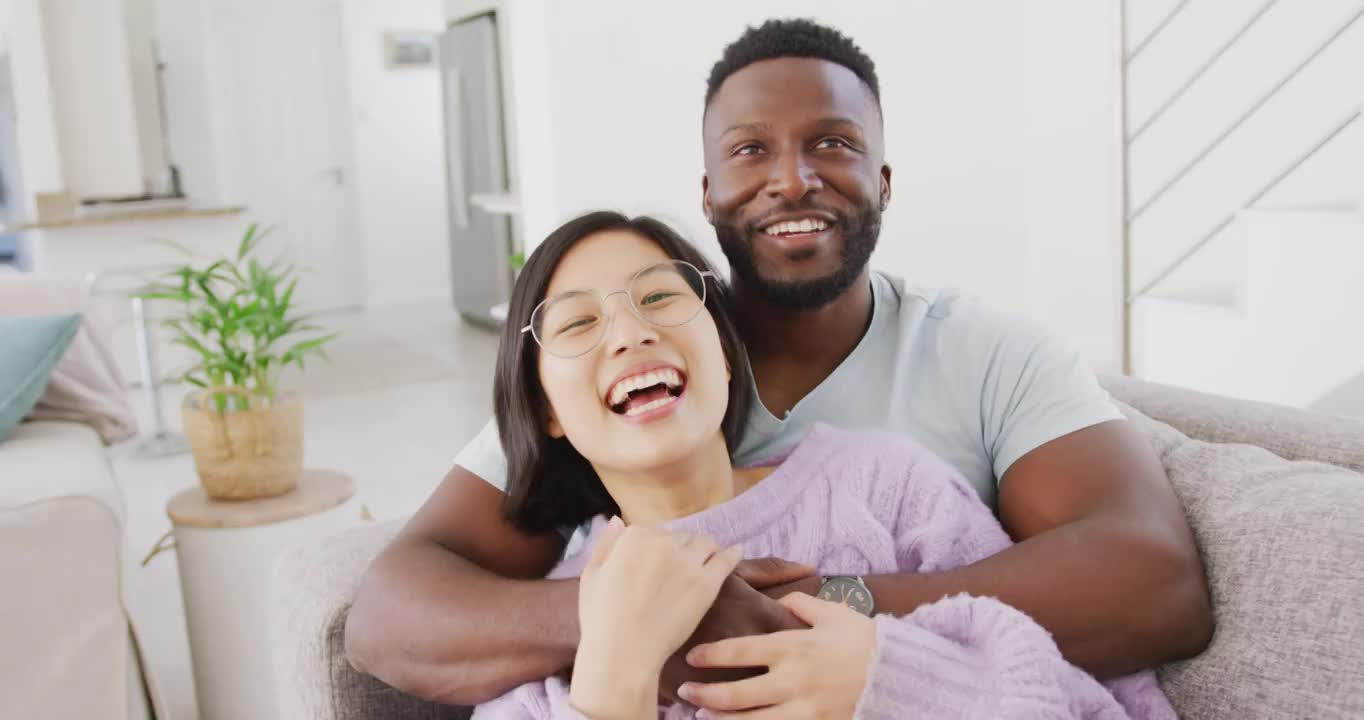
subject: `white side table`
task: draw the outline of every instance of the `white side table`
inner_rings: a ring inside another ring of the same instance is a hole
[[[247,501],[220,501],[209,498],[200,486],[183,491],[171,499],[166,510],[172,522],[200,716],[200,720],[273,720],[278,717],[269,632],[268,584],[278,552],[292,545],[345,530],[361,522],[354,504],[355,484],[350,477],[335,471],[305,470],[296,490],[278,497]]]

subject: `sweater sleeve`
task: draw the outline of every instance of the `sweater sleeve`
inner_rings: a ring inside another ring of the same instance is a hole
[[[561,677],[553,676],[543,681],[527,683],[475,709],[473,720],[590,720],[571,705],[570,684]],[[683,703],[678,703],[660,709],[657,716],[660,720],[693,720],[696,716],[696,707]]]
[[[489,702],[478,706],[472,720],[590,720],[571,706],[568,682],[560,677],[552,676],[546,680],[527,683]]]
[[[900,572],[936,572],[962,567],[998,553],[1013,544],[994,516],[960,472],[922,446],[910,444],[909,478],[900,477],[892,479],[903,488],[891,529],[895,539],[897,561]]]
[[[876,617],[876,645],[867,683],[853,716],[858,720],[889,720],[910,717],[1031,719],[1076,718],[1118,720],[1129,715],[1097,681],[1065,662],[1047,632],[1020,612],[993,599],[957,595],[923,607],[903,618]]]

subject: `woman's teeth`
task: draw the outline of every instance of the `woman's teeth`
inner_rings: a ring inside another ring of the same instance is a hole
[[[765,228],[763,232],[769,235],[778,235],[817,232],[827,229],[828,225],[823,219],[803,219],[805,220],[779,222]]]
[[[682,379],[679,371],[669,368],[662,368],[626,378],[619,382],[611,389],[607,404],[613,407],[618,406],[627,400],[630,392],[639,390],[663,383],[668,389],[676,389],[682,385]]]
[[[640,405],[630,407],[624,414],[628,417],[636,416],[664,406],[677,401],[677,397],[671,395]]]

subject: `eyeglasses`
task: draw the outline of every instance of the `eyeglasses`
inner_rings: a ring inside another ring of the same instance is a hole
[[[530,324],[520,329],[521,333],[530,332],[542,349],[554,356],[567,359],[580,356],[594,349],[603,339],[612,317],[607,311],[606,302],[613,295],[626,294],[630,310],[642,321],[657,327],[674,327],[686,324],[696,317],[704,306],[706,295],[705,277],[716,277],[714,272],[700,270],[686,261],[668,261],[645,267],[633,275],[625,288],[602,295],[592,291],[580,290],[562,293],[541,302],[532,313]]]

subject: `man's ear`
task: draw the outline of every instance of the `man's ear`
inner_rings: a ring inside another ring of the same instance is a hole
[[[891,200],[891,167],[887,164],[883,164],[881,169],[880,180],[880,209],[885,212]]]
[[[708,176],[703,173],[702,182],[702,187],[703,193],[702,197],[703,213],[705,217],[710,224],[714,225],[714,214],[708,187]]]

